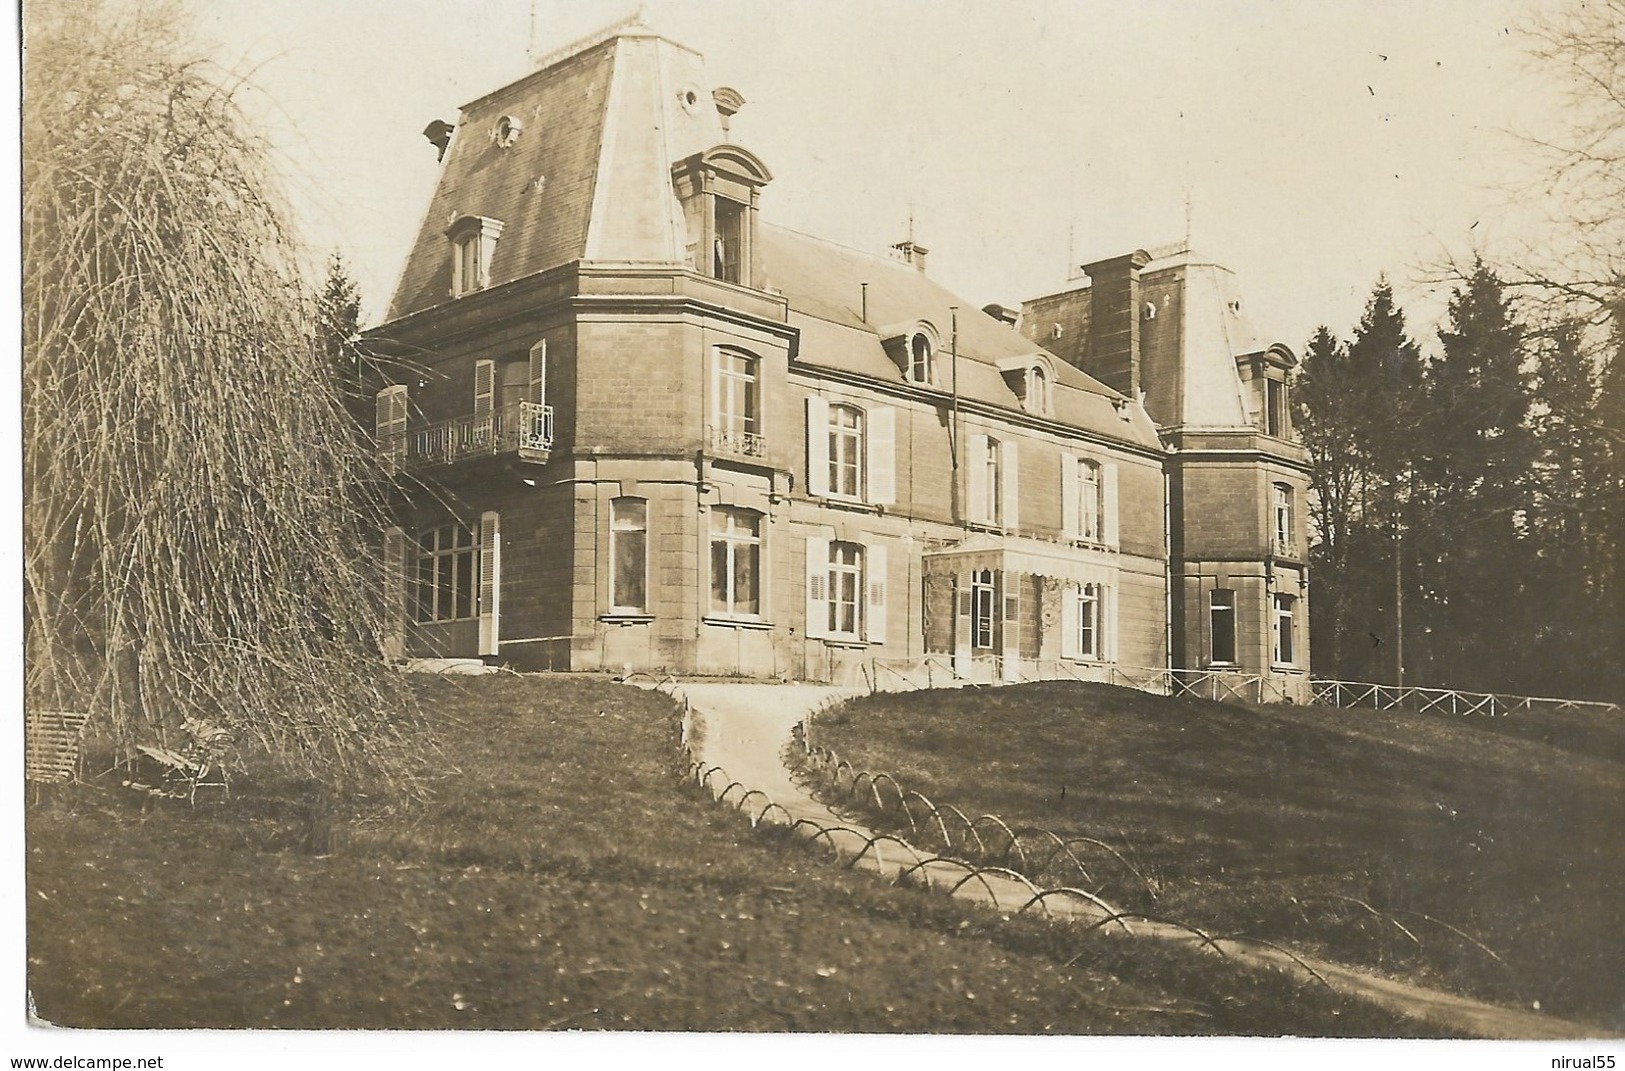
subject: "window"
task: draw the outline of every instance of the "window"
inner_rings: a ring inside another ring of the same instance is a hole
[[[1215,664],[1233,664],[1236,660],[1236,642],[1234,592],[1230,589],[1214,589],[1210,594],[1210,661]]]
[[[864,409],[848,404],[831,404],[819,395],[809,395],[806,400],[807,491],[815,497],[831,496],[885,506],[895,501],[895,409],[879,405]]]
[[[830,542],[829,549],[827,591],[828,595],[828,611],[827,630],[830,636],[856,638],[860,635],[863,587],[863,548],[859,544],[847,542]]]
[[[990,649],[994,646],[995,583],[992,570],[983,570],[973,574],[971,590],[971,627],[973,648]]]
[[[934,354],[931,340],[924,332],[918,332],[910,337],[908,355],[909,359],[907,377],[910,382],[931,386],[935,381],[934,372]]]
[[[408,413],[409,407],[408,388],[404,385],[392,385],[378,392],[375,401],[375,439],[379,464],[387,472],[393,472],[404,464],[408,456]]]
[[[609,600],[612,612],[643,612],[647,606],[647,501],[640,498],[623,497],[613,499],[610,504],[610,546],[611,568]]]
[[[1001,442],[993,437],[986,437],[980,457],[973,460],[972,464],[981,472],[979,501],[975,503],[980,512],[982,519],[989,523],[996,524],[1000,522],[1002,503]]]
[[[1081,458],[1077,464],[1078,524],[1077,530],[1078,538],[1087,542],[1099,542],[1101,537],[1101,469],[1097,463]]]
[[[1295,556],[1295,547],[1293,537],[1293,497],[1292,488],[1285,484],[1274,484],[1272,497],[1273,535],[1274,554],[1282,556]]]
[[[501,221],[483,217],[465,216],[455,221],[446,233],[452,245],[452,297],[458,297],[488,287],[490,283],[490,267],[497,240],[503,228]]]
[[[1001,441],[991,436],[978,433],[969,436],[966,481],[967,519],[971,522],[1015,530],[1017,517],[1017,444],[1013,441]]]
[[[1286,384],[1282,381],[1268,378],[1265,382],[1266,397],[1265,414],[1265,434],[1275,437],[1287,438]]]
[[[1273,646],[1272,659],[1275,664],[1289,666],[1295,664],[1294,634],[1294,623],[1295,597],[1287,594],[1276,594],[1273,598]]]
[[[715,224],[716,228],[713,252],[712,274],[715,278],[732,283],[744,283],[743,262],[747,206],[738,202],[719,196],[714,198]]]
[[[1097,660],[1102,657],[1101,600],[1098,585],[1088,584],[1078,589],[1077,598],[1078,643],[1077,650],[1080,658]]]
[[[711,511],[711,612],[728,616],[757,616],[760,611],[760,514],[753,511],[726,507],[714,507]]]
[[[765,447],[759,431],[760,398],[759,360],[753,356],[739,351],[719,349],[715,353],[715,403],[713,427],[713,445],[720,450],[755,457],[763,456]]]
[[[419,538],[415,592],[415,620],[421,623],[471,619],[479,614],[477,594],[479,548],[474,531],[461,525],[448,525],[422,532]]]
[[[831,494],[855,498],[862,497],[865,484],[863,479],[864,443],[864,413],[857,408],[845,405],[829,406],[828,438],[829,490]]]

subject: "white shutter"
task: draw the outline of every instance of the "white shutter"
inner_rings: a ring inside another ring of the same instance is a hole
[[[984,434],[977,433],[969,436],[967,466],[967,501],[966,517],[970,522],[991,523],[993,518],[986,516],[988,495],[986,462],[988,445],[988,437]]]
[[[1001,482],[1001,506],[1002,516],[995,519],[1006,531],[1015,532],[1019,527],[1018,484],[1019,466],[1016,440],[1007,440],[1000,443],[999,469]]]
[[[1007,682],[1020,681],[1020,575],[1006,572],[1002,581],[1003,623],[1000,634],[1000,646],[1002,677]]]
[[[819,395],[809,395],[806,401],[808,478],[807,487],[809,495],[826,497],[829,493],[829,418],[827,401]]]
[[[528,400],[537,404],[546,404],[547,341],[544,339],[537,342],[529,351],[529,391]]]
[[[490,416],[493,406],[494,382],[494,362],[490,360],[477,360],[474,366],[474,397],[473,412],[476,417]]]
[[[1060,596],[1061,600],[1060,624],[1061,630],[1061,657],[1070,659],[1079,657],[1079,613],[1078,590],[1076,586],[1068,585],[1062,589]]]
[[[887,547],[880,543],[872,543],[865,547],[864,571],[867,599],[864,616],[865,638],[870,643],[884,643],[886,638],[887,598]]]
[[[1110,548],[1117,548],[1119,543],[1118,500],[1118,474],[1116,462],[1106,462],[1101,467],[1102,496],[1103,500],[1102,513],[1102,541]]]
[[[895,502],[895,410],[889,407],[875,407],[867,411],[866,418],[866,438],[867,502],[878,505],[889,505]]]
[[[395,385],[383,389],[377,394],[375,402],[375,440],[377,444],[379,461],[386,471],[392,471],[405,461],[407,447],[406,434],[408,403],[407,386]]]
[[[383,553],[384,609],[384,625],[381,637],[381,646],[384,659],[391,662],[402,660],[406,655],[406,632],[408,616],[407,563],[406,559],[407,545],[404,531],[398,527],[390,527],[384,532]]]
[[[480,518],[479,593],[479,655],[496,655],[499,649],[500,593],[500,556],[501,546],[499,514],[495,512],[484,512]]]
[[[1064,453],[1061,457],[1061,468],[1062,536],[1067,539],[1081,539],[1083,529],[1080,517],[1079,458]]]
[[[1103,660],[1113,662],[1118,660],[1118,619],[1115,588],[1107,585],[1099,585],[1100,611],[1100,628]]]
[[[805,633],[808,638],[819,639],[829,636],[828,623],[829,617],[828,596],[829,539],[822,537],[808,537],[806,541],[806,612]]]

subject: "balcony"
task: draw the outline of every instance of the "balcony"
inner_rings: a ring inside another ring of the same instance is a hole
[[[764,458],[766,454],[765,438],[760,434],[736,428],[712,426],[710,430],[710,440],[712,449],[719,453],[751,458]]]
[[[476,458],[510,455],[526,461],[546,461],[555,437],[553,407],[529,402],[520,402],[480,415],[470,415],[407,429],[404,433],[380,439],[379,448],[385,462],[396,467],[418,468],[451,464]]]

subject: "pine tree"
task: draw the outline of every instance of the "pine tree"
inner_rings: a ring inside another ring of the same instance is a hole
[[[324,284],[317,298],[316,323],[319,342],[333,377],[341,392],[345,410],[360,433],[365,434],[367,414],[371,401],[366,395],[364,356],[359,341],[361,302],[360,293],[340,254],[335,252],[329,257]]]
[[[1294,391],[1298,409],[1295,424],[1311,458],[1311,484],[1310,513],[1315,533],[1311,564],[1316,583],[1316,597],[1313,660],[1336,677],[1343,674],[1346,637],[1346,591],[1349,581],[1351,529],[1359,520],[1356,510],[1356,491],[1363,484],[1364,444],[1351,417],[1359,405],[1361,386],[1350,362],[1347,347],[1323,324],[1307,344]]]

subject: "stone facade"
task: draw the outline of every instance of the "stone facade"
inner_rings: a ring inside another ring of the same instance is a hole
[[[482,657],[521,668],[699,673],[854,682],[886,675],[1018,680],[1039,676],[1109,677],[1112,667],[1204,666],[1213,661],[1207,601],[1213,588],[1235,592],[1235,670],[1304,674],[1306,601],[1291,624],[1289,662],[1268,656],[1275,593],[1304,589],[1302,552],[1272,545],[1275,485],[1291,489],[1294,539],[1302,540],[1303,457],[1284,425],[1265,428],[1245,400],[1294,363],[1283,346],[1221,352],[1147,307],[1212,304],[1193,258],[1132,254],[1092,266],[1094,283],[1033,302],[1020,314],[963,303],[925,274],[925,249],[905,241],[898,257],[874,257],[773,227],[761,219],[773,179],[765,164],[725,135],[742,95],[707,87],[698,54],[632,23],[582,42],[462,111],[429,212],[373,349],[389,355],[379,393],[379,449],[398,474],[397,525],[384,535],[398,656]],[[1236,402],[1229,424],[1192,419],[1174,400],[1225,380]]]

